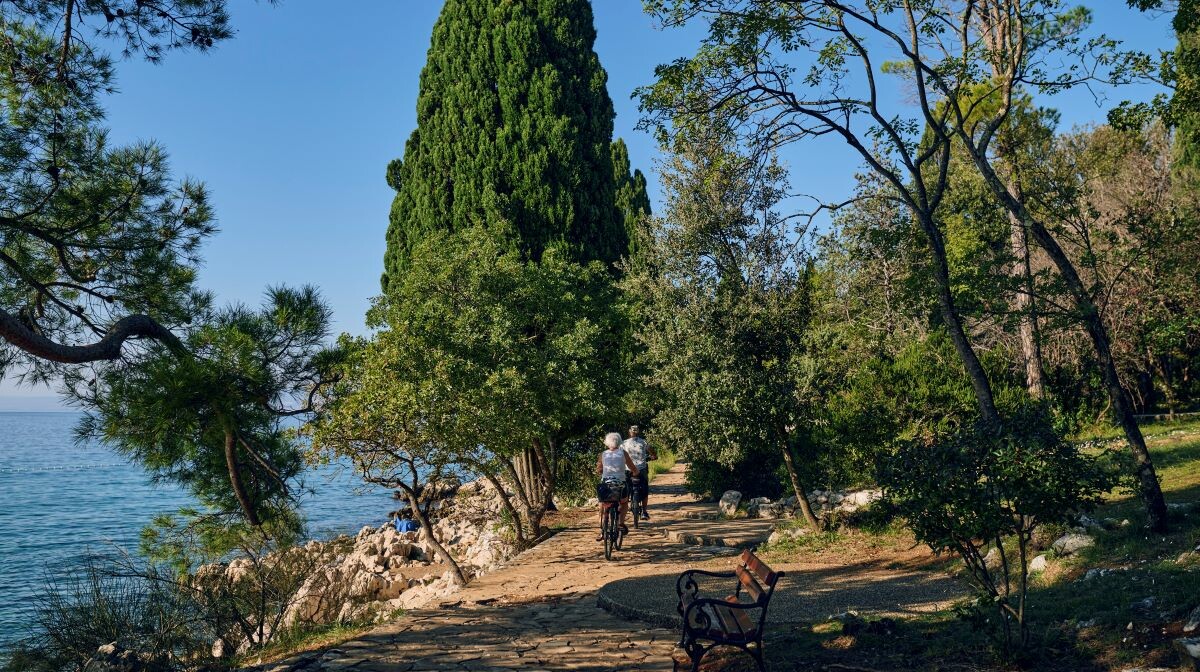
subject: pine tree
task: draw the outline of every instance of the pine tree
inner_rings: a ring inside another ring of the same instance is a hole
[[[628,240],[630,257],[636,255],[638,242],[637,229],[641,220],[651,214],[651,206],[647,191],[647,182],[643,173],[636,168],[632,171],[627,147],[622,139],[617,139],[612,146],[612,157],[616,190],[616,205],[621,215]]]
[[[382,283],[386,293],[390,278],[404,272],[416,243],[433,230],[458,230],[471,225],[505,226],[520,249],[535,260],[551,241],[566,241],[580,260],[615,261],[628,251],[624,220],[615,203],[614,167],[611,152],[614,110],[606,89],[606,75],[593,48],[595,33],[589,0],[447,0],[435,25],[418,96],[418,126],[406,144],[404,156],[388,165],[387,181],[397,192],[392,207]]]

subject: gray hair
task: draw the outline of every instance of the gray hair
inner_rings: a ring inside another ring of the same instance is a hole
[[[611,432],[605,435],[604,443],[610,448],[614,448],[620,444],[621,440],[621,435],[616,432]]]

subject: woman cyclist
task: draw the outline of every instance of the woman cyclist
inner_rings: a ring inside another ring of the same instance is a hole
[[[598,457],[596,471],[601,480],[597,488],[597,497],[602,502],[619,499],[620,530],[623,535],[628,532],[625,522],[628,506],[628,491],[626,487],[626,470],[636,476],[639,472],[637,467],[630,458],[627,452],[621,448],[621,437],[619,433],[613,432],[607,434],[604,441],[606,448]],[[601,532],[596,541],[603,541],[604,507],[600,506],[599,520]]]

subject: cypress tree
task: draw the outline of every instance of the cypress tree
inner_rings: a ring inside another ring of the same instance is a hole
[[[417,113],[418,125],[406,144],[404,156],[388,165],[387,181],[397,192],[392,206],[382,282],[386,293],[390,278],[404,272],[416,244],[431,231],[460,229],[477,224],[505,227],[521,250],[535,260],[552,241],[567,241],[580,261],[614,261],[627,252],[628,240],[622,215],[617,209],[611,148],[614,110],[606,89],[607,77],[593,48],[595,37],[591,4],[586,0],[447,0],[435,25],[426,64],[421,74]]]
[[[617,139],[612,146],[612,157],[616,189],[615,201],[622,220],[628,241],[630,257],[638,254],[638,228],[641,218],[651,215],[651,206],[647,190],[647,182],[643,173],[636,168],[632,171],[627,147],[622,139]]]
[[[1200,172],[1200,111],[1196,110],[1200,102],[1200,15],[1200,2],[1182,3],[1175,22],[1179,42],[1176,52],[1176,71],[1175,94],[1172,103],[1176,118],[1176,162],[1178,167]],[[1191,10],[1191,14],[1184,14],[1185,7]]]

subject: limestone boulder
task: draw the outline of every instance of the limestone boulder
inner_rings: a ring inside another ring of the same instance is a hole
[[[775,545],[797,539],[806,535],[810,532],[810,528],[803,526],[797,526],[795,527],[777,528],[772,532],[767,541],[768,545]]]
[[[1182,629],[1185,634],[1189,634],[1196,633],[1200,636],[1200,610],[1200,606],[1198,606],[1192,610],[1188,617],[1185,621]]]
[[[1186,670],[1192,670],[1196,672],[1200,672],[1200,637],[1179,638],[1174,641],[1175,649],[1179,655],[1182,665],[1181,669]]]
[[[83,669],[87,672],[167,672],[167,666],[153,656],[126,649],[116,642],[112,642],[98,647],[97,651],[87,663]]]
[[[1053,542],[1052,549],[1058,554],[1062,556],[1068,556],[1076,553],[1083,549],[1095,545],[1095,539],[1090,535],[1076,532],[1072,532],[1064,535]]]
[[[742,498],[742,493],[734,490],[728,490],[721,497],[718,505],[721,513],[728,517],[733,517],[736,513]]]

